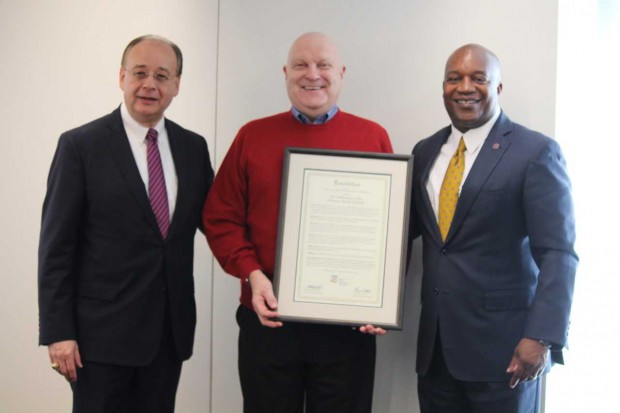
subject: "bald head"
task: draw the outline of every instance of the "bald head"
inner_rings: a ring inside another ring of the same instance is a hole
[[[469,58],[475,57],[486,63],[488,74],[494,77],[497,82],[501,82],[501,71],[499,59],[497,57],[493,52],[481,45],[471,43],[473,44],[467,44],[457,49],[451,54],[446,63],[445,74],[448,74],[448,68],[454,65],[455,62],[459,62]]]
[[[292,44],[288,54],[287,65],[290,65],[292,59],[296,57],[301,52],[303,52],[309,49],[315,49],[319,48],[331,56],[335,63],[340,64],[340,58],[338,50],[334,42],[325,34],[318,32],[309,32],[301,35]]]
[[[500,64],[496,55],[485,47],[475,44],[467,44],[455,50],[446,61],[443,85],[443,92],[444,104],[453,124],[460,132],[464,133],[471,129],[477,128],[488,122],[499,109],[498,97],[502,90]]]
[[[337,48],[331,39],[323,33],[311,32],[302,35],[295,40],[290,49],[286,65],[283,67],[288,95],[293,106],[312,120],[328,112],[330,108],[336,104],[346,68],[342,65]]]

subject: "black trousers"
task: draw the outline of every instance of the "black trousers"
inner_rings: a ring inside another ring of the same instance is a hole
[[[375,337],[361,333],[349,327],[287,322],[280,328],[272,329],[261,325],[256,314],[242,305],[237,309],[237,321],[240,327],[239,342],[239,371],[244,403],[244,413],[371,413],[376,352]]]
[[[150,363],[144,366],[122,366],[95,362],[83,361],[83,368],[78,369],[78,381],[71,384],[73,392],[73,413],[173,413],[182,364],[176,355],[170,323],[166,321],[158,352]]]
[[[458,380],[452,376],[446,365],[439,336],[438,336],[435,343],[433,357],[429,371],[426,376],[418,376],[418,393],[421,413],[538,413],[540,408],[541,384],[541,377],[534,381],[522,382],[514,389],[509,388],[509,377],[507,373],[507,380],[499,382],[467,382]],[[506,368],[510,361],[506,360]]]

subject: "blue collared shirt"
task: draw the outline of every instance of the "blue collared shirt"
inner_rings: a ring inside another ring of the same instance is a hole
[[[308,117],[293,106],[291,110],[292,110],[293,117],[303,124],[325,124],[335,116],[339,109],[336,105],[333,105],[328,112],[318,117],[312,122]]]

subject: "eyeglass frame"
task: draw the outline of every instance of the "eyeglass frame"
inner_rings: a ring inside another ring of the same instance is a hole
[[[124,67],[122,69],[129,73],[134,81],[141,82],[145,81],[152,76],[154,81],[161,84],[164,84],[172,80],[176,77],[180,77],[177,75],[171,75],[170,72],[164,69],[167,73],[163,73],[155,71],[146,71],[145,69],[138,67],[131,69]]]

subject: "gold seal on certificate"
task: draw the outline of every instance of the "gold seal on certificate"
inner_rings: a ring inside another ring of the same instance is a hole
[[[372,153],[290,148],[285,154],[280,215],[278,245],[274,285],[279,304],[278,311],[283,320],[352,325],[371,324],[391,329],[401,329],[403,292],[406,261],[410,186],[411,156]]]

